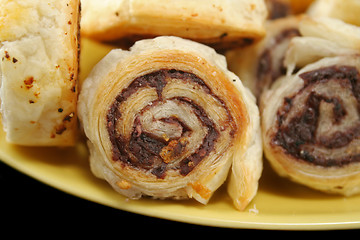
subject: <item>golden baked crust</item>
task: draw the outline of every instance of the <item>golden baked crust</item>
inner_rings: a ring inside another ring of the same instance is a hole
[[[156,198],[193,198],[202,203],[206,204],[216,189],[226,180],[230,167],[232,176],[228,189],[236,207],[242,211],[257,193],[258,180],[262,169],[262,147],[260,135],[259,114],[254,98],[235,75],[227,70],[224,57],[218,54],[211,48],[195,42],[175,37],[159,37],[154,39],[138,41],[128,52],[118,49],[112,51],[98,63],[84,83],[79,99],[79,116],[87,136],[91,155],[90,159],[92,170],[96,176],[106,179],[117,191],[131,198],[137,198],[146,195]]]
[[[133,38],[157,36],[162,35],[170,35],[177,36],[194,40],[211,45],[218,48],[237,46],[249,43],[264,36],[265,33],[263,25],[267,12],[263,0],[230,1],[218,0],[201,0],[195,1],[179,0],[175,1],[163,0],[150,1],[146,0],[140,0],[130,1],[126,0],[116,1],[84,0],[82,3],[82,26],[81,31],[83,35],[89,37],[99,40],[112,41],[127,38]]]
[[[77,99],[77,83],[79,52],[79,0],[54,1],[16,1],[2,0],[0,14],[0,47],[1,87],[0,91],[2,120],[9,142],[23,145],[44,146],[62,146],[73,145],[76,139],[77,119],[76,103]]]

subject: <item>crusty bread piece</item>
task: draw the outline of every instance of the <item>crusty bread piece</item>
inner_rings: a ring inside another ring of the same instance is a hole
[[[98,0],[82,0],[82,15],[81,30],[83,35],[89,37],[99,40],[112,41],[127,38],[137,38],[162,35],[170,35],[177,36],[194,40],[220,48],[241,45],[251,42],[264,36],[265,32],[263,24],[267,14],[265,4],[263,0],[200,0],[193,1],[183,0],[169,1],[171,0],[135,0],[131,1],[127,0],[108,1]]]
[[[6,134],[6,138],[9,142],[23,145],[42,146],[61,146],[74,145],[77,125],[76,116],[77,84],[79,53],[79,0],[0,0],[0,54],[1,86],[0,91],[2,123]]]

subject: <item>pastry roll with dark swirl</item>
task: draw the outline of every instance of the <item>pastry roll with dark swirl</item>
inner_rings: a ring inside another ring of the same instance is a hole
[[[262,168],[262,147],[259,124],[259,114],[253,95],[245,88],[237,77],[226,69],[225,58],[217,53],[211,48],[198,43],[176,37],[159,37],[154,39],[138,41],[128,52],[118,49],[112,51],[101,61],[97,64],[83,85],[79,100],[79,116],[89,141],[91,168],[95,175],[108,181],[115,190],[132,199],[148,196],[155,198],[172,198],[176,199],[193,198],[202,203],[206,204],[216,189],[225,182],[231,167],[231,177],[229,187],[229,192],[237,209],[244,209],[255,195]]]
[[[262,120],[262,130],[265,156],[270,162],[276,172],[306,186],[326,192],[350,195],[360,193],[360,151],[359,147],[360,141],[360,52],[355,49],[344,50],[344,45],[355,46],[356,38],[352,38],[351,44],[345,42],[343,47],[336,45],[336,40],[331,43],[340,50],[337,54],[332,50],[328,52],[326,47],[319,48],[319,54],[313,53],[318,48],[311,48],[310,57],[303,53],[307,48],[296,48],[299,53],[295,59],[305,65],[294,75],[287,75],[277,80],[270,89],[263,93],[260,104]],[[317,22],[322,28],[313,32],[318,34],[327,27],[340,27],[332,21],[322,21]],[[300,28],[305,34],[309,30],[306,25],[310,23],[310,18]],[[333,35],[340,39],[345,35],[337,34],[325,34],[330,40]],[[351,33],[360,35],[360,30],[355,28]],[[346,32],[347,27],[343,22],[342,30]],[[325,56],[314,61],[313,56],[321,57],[321,55]],[[294,56],[294,52],[290,55]]]

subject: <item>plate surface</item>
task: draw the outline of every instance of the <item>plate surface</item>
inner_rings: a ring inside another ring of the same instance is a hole
[[[204,206],[194,200],[178,201],[168,200],[164,201],[148,199],[130,200],[116,193],[105,181],[98,179],[92,175],[88,162],[88,152],[84,139],[80,139],[76,147],[70,148],[56,148],[24,147],[8,144],[5,140],[5,133],[0,129],[0,159],[14,168],[32,177],[53,187],[82,198],[115,208],[140,214],[172,220],[209,226],[256,229],[307,230],[342,229],[351,229],[360,228],[360,196],[348,197],[329,195],[315,191],[281,178],[276,175],[265,162],[263,174],[260,180],[259,191],[255,198],[244,212],[240,212],[234,209],[233,205],[224,188],[220,188],[214,195],[208,205]],[[84,79],[92,67],[113,47],[82,39],[80,82]]]

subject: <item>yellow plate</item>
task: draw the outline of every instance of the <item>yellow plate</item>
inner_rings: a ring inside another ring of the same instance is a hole
[[[194,200],[180,201],[170,200],[164,201],[148,199],[134,200],[129,200],[116,193],[105,181],[95,178],[90,171],[88,161],[88,151],[84,141],[80,141],[75,148],[45,148],[23,147],[8,144],[5,140],[5,134],[0,129],[0,159],[14,168],[53,187],[82,198],[119,209],[145,215],[184,222],[210,226],[256,229],[312,230],[335,229],[349,229],[360,228],[360,196],[346,197],[324,194],[293,183],[279,177],[266,165],[260,181],[259,191],[255,198],[243,213],[235,210],[224,188],[219,189],[210,201],[208,205],[204,206]],[[93,65],[103,57],[112,47],[83,39],[81,61],[81,81],[87,75]]]

